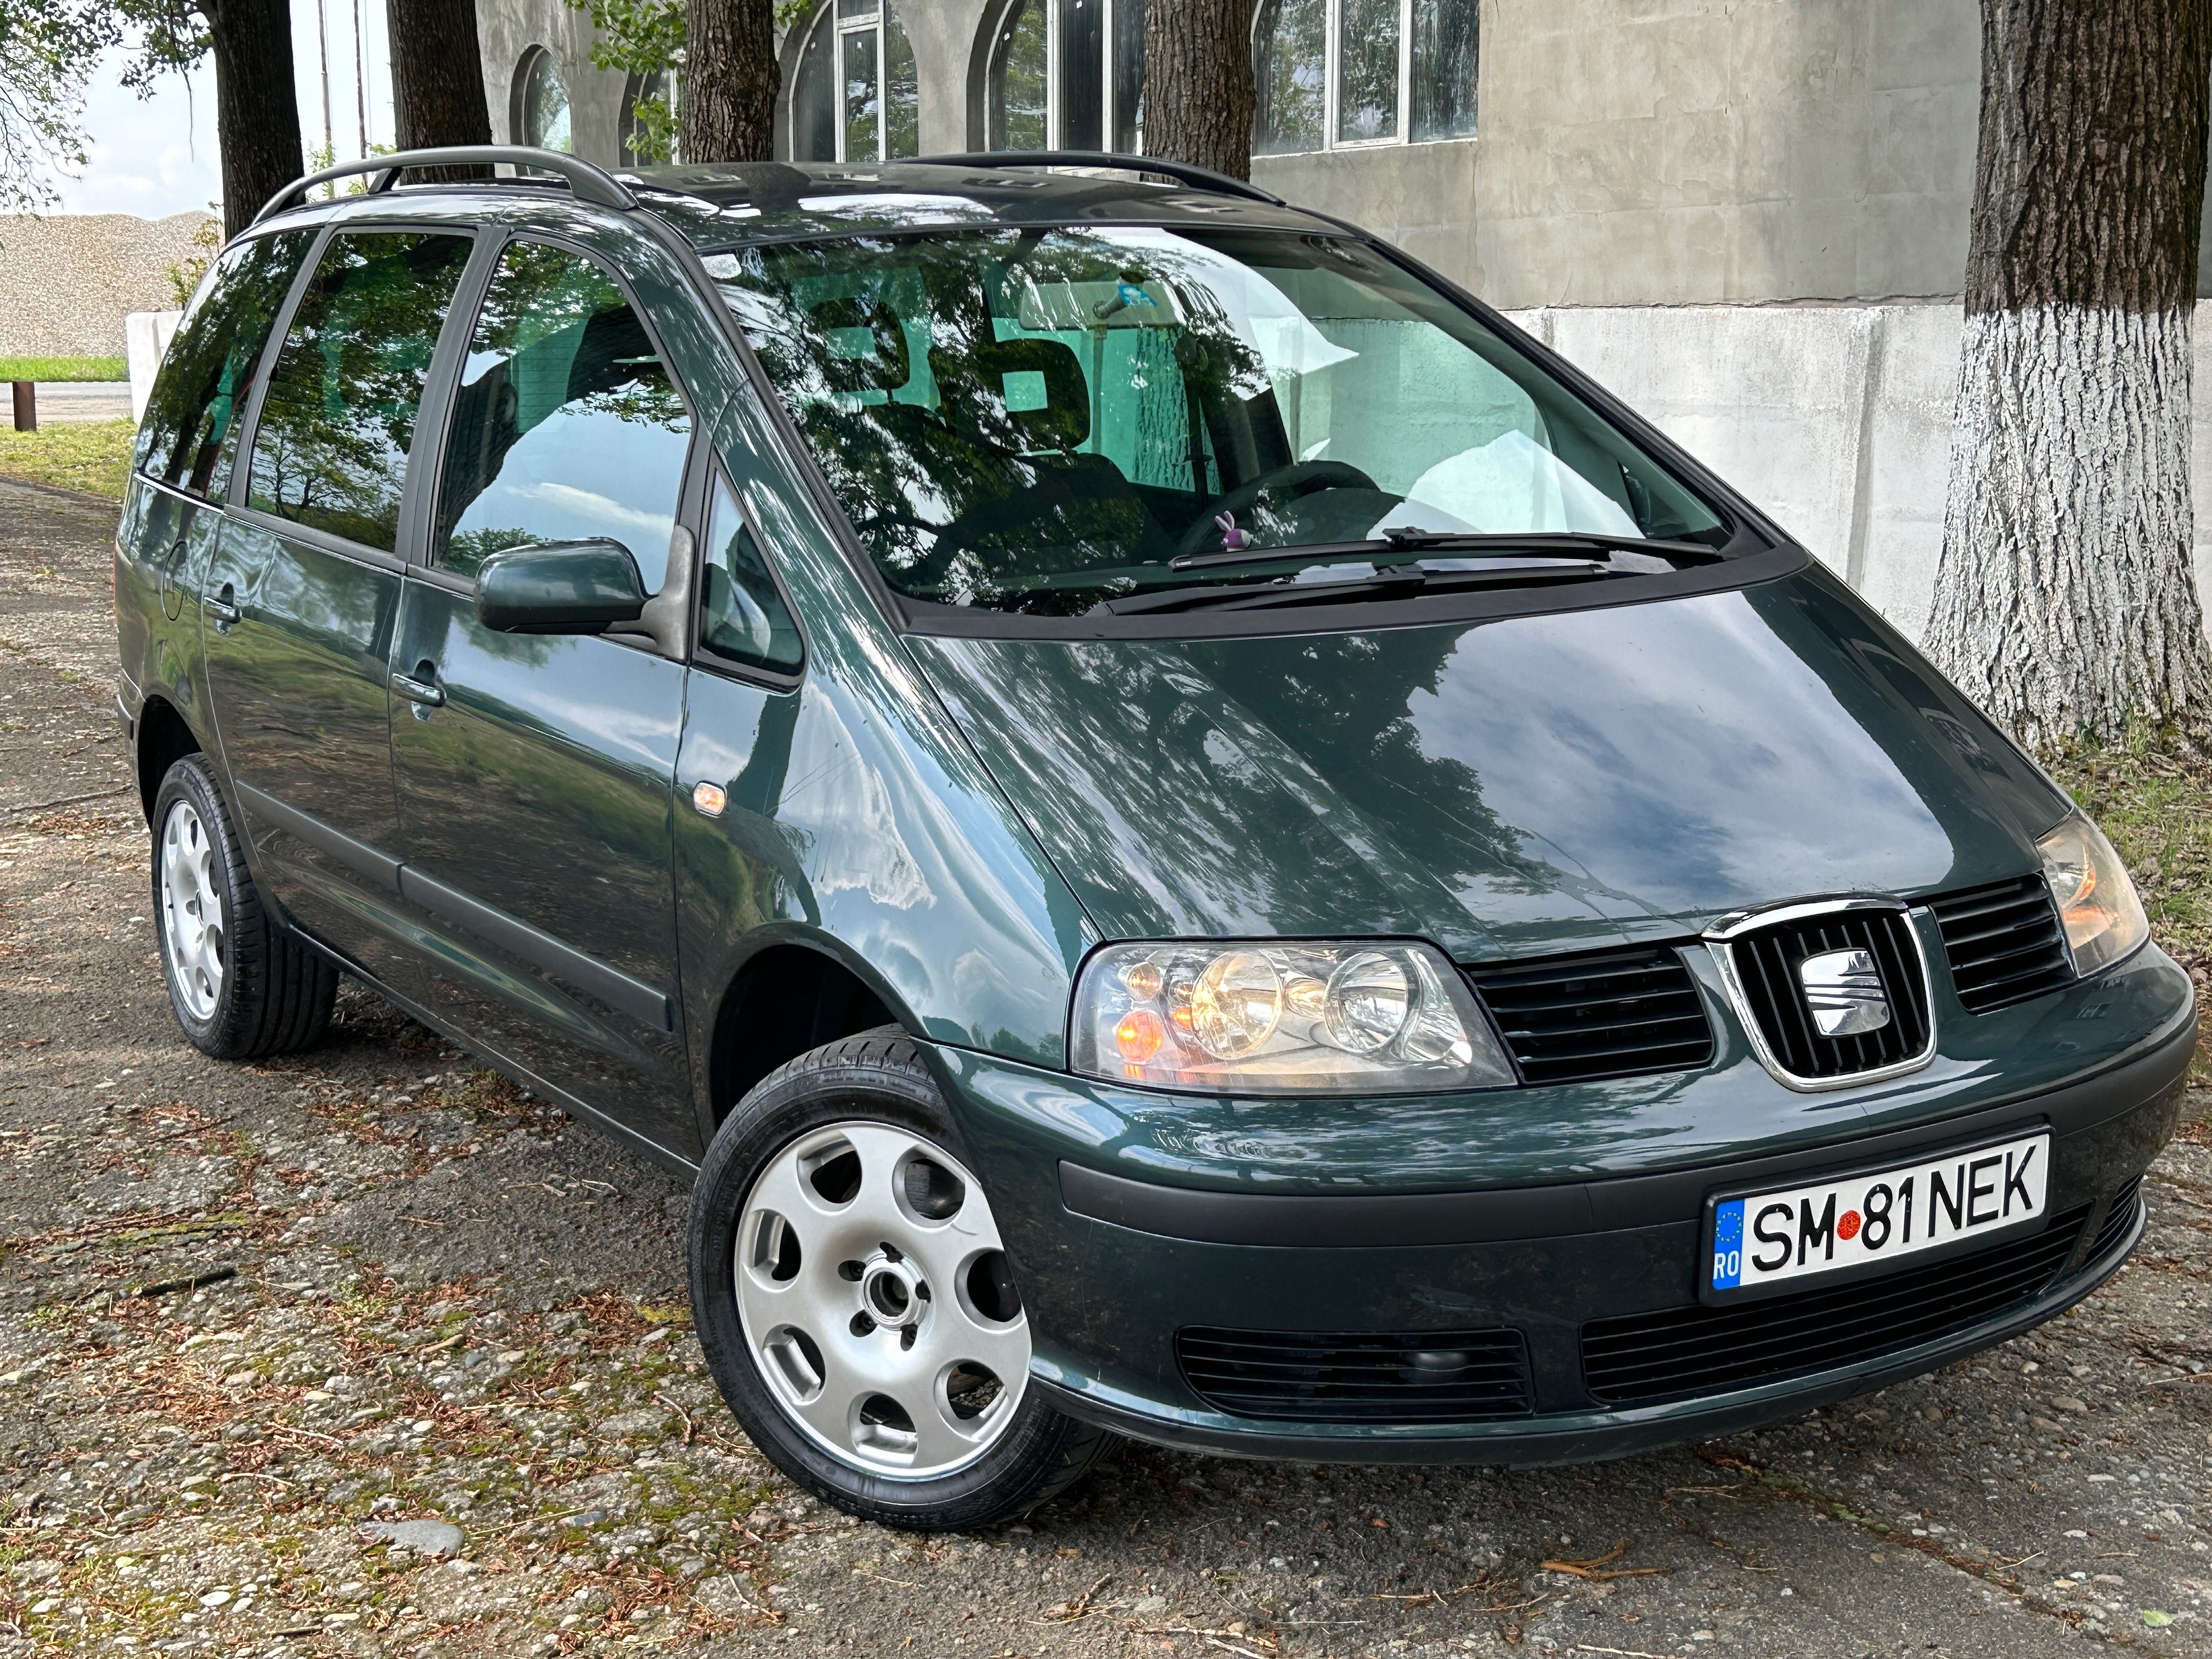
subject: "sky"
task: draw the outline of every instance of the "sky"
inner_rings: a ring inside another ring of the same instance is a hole
[[[170,73],[158,79],[153,97],[142,99],[120,83],[126,55],[119,51],[104,54],[86,90],[87,164],[73,176],[53,173],[62,213],[127,213],[151,218],[210,207],[221,195],[213,66],[204,61],[187,77]],[[390,146],[394,133],[385,7],[380,0],[292,0],[295,68],[304,143],[319,148],[325,141],[321,60],[318,54],[319,9],[328,31],[332,147],[339,161],[362,154],[359,87],[365,82],[368,143]],[[364,55],[363,73],[357,82],[353,46],[357,6]]]

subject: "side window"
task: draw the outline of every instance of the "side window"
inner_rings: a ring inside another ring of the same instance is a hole
[[[442,469],[433,556],[445,568],[472,577],[489,553],[533,543],[601,538],[619,542],[635,559],[647,592],[657,591],[664,577],[691,429],[687,410],[637,315],[611,277],[582,256],[540,244],[517,241],[503,253],[477,318],[455,406]]]
[[[718,467],[714,471],[704,557],[701,570],[700,650],[708,655],[745,665],[795,673],[804,656],[799,634],[744,520],[730,486]]]
[[[137,440],[134,465],[149,477],[203,496],[218,497],[227,490],[240,417],[272,324],[313,236],[310,231],[295,230],[273,234],[235,245],[223,253],[181,323],[153,390]]]
[[[453,292],[473,246],[471,238],[452,234],[367,231],[340,234],[330,241],[300,301],[271,374],[252,449],[248,501],[254,508],[374,548],[395,551],[400,503],[423,385]]]

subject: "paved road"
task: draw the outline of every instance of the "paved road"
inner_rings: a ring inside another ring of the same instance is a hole
[[[103,422],[131,418],[131,392],[127,382],[90,381],[87,382],[37,382],[35,394],[38,417],[42,424]]]
[[[1298,1468],[1121,1449],[1097,1477],[1022,1527],[927,1543],[852,1523],[795,1496],[715,1405],[687,1329],[677,1232],[685,1196],[665,1176],[477,1070],[424,1030],[349,991],[334,1040],[311,1056],[244,1068],[205,1062],[173,1030],[151,952],[143,842],[111,722],[106,508],[0,483],[0,1653],[496,1654],[621,1650],[907,1656],[1351,1655],[2062,1655],[2101,1640],[2175,1655],[2212,1650],[2212,1134],[2200,1122],[2153,1173],[2153,1233],[2136,1266],[2075,1315],[1973,1362],[1756,1436],[1584,1469],[1532,1473]]]

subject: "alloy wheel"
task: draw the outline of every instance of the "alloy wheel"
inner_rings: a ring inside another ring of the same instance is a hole
[[[741,1211],[733,1275],[741,1322],[756,1364],[783,1411],[811,1439],[847,1466],[874,1474],[915,1480],[945,1475],[981,1458],[1012,1424],[1027,1380],[1030,1340],[990,1206],[975,1177],[938,1145],[888,1123],[856,1121],[828,1125],[805,1133],[777,1152],[757,1178]]]
[[[228,965],[228,933],[215,863],[215,851],[204,820],[187,799],[174,801],[163,821],[157,851],[161,920],[177,994],[192,1018],[202,1022],[212,1017],[223,988]]]

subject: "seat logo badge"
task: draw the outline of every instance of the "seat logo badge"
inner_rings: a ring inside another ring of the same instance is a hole
[[[1819,1035],[1829,1038],[1860,1036],[1879,1030],[1891,1024],[1891,1010],[1873,954],[1863,949],[1844,949],[1813,955],[1801,961],[1798,974],[1807,1006]]]
[[[726,796],[723,787],[711,782],[701,781],[695,786],[691,794],[692,803],[698,812],[710,817],[720,817],[726,808]]]

